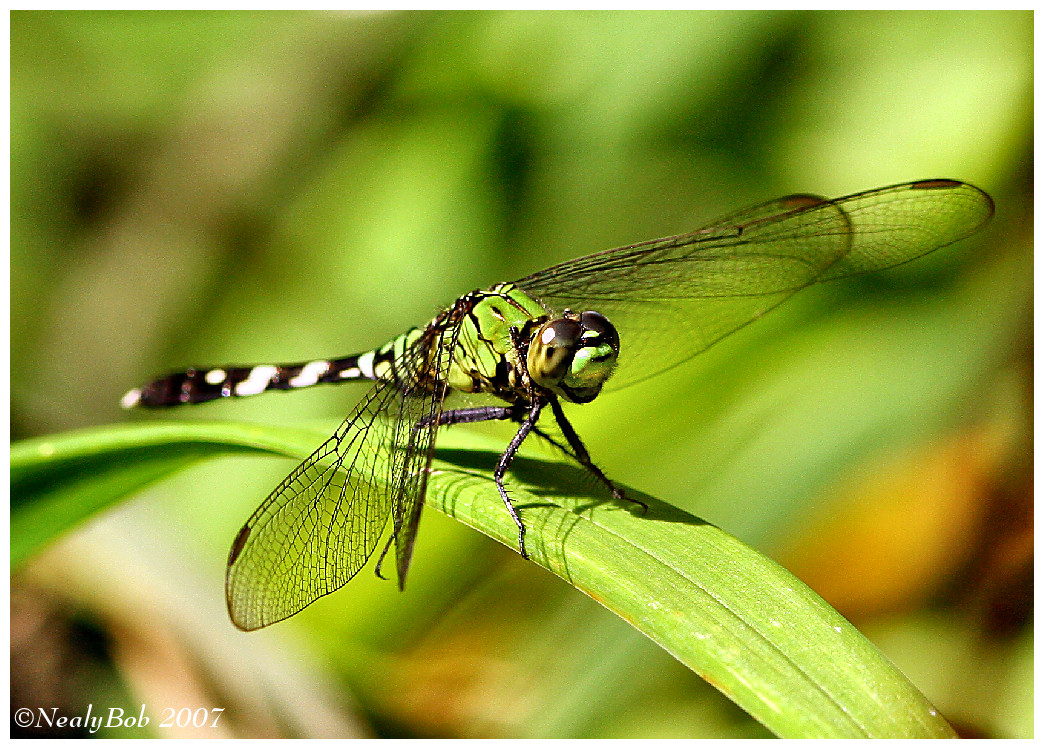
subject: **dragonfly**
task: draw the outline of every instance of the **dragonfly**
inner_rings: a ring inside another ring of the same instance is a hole
[[[978,232],[994,213],[993,199],[971,184],[949,179],[929,179],[867,191],[833,200],[809,194],[790,195],[731,214],[692,232],[599,252],[555,265],[515,281],[465,293],[428,322],[373,350],[349,356],[292,364],[187,368],[130,391],[122,400],[123,407],[168,407],[363,379],[373,384],[336,431],[282,481],[249,518],[235,538],[228,557],[225,592],[230,619],[240,630],[255,630],[285,619],[350,581],[374,554],[390,520],[393,527],[376,564],[376,574],[393,546],[399,588],[404,588],[413,552],[439,427],[499,420],[512,423],[516,430],[493,469],[495,488],[518,528],[518,551],[526,558],[526,527],[503,482],[513,458],[530,434],[546,441],[587,469],[616,501],[633,501],[596,466],[561,404],[588,404],[611,382],[612,389],[630,385],[680,365],[811,285],[902,265]],[[446,406],[452,393],[468,394],[486,405]],[[548,409],[561,434],[555,434],[537,422]]]

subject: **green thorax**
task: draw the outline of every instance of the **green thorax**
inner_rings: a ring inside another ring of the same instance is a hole
[[[344,371],[370,379],[408,379],[412,387],[437,388],[434,372],[444,372],[445,383],[450,389],[468,393],[486,393],[511,403],[528,402],[536,392],[551,393],[573,403],[587,403],[594,399],[614,370],[619,350],[619,338],[611,323],[597,312],[564,310],[553,319],[547,309],[513,283],[502,283],[464,295],[424,328],[413,329],[379,349],[356,358],[358,366]],[[445,369],[436,364],[448,352],[449,360]]]
[[[535,300],[512,283],[500,283],[482,291],[477,291],[461,298],[459,329],[447,378],[448,387],[459,391],[473,393],[488,393],[512,401],[526,389],[523,382],[525,367],[519,360],[511,335],[512,326],[519,331],[522,339],[528,341],[536,330],[548,317],[547,311]]]

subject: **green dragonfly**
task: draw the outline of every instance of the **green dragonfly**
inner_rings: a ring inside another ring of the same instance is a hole
[[[683,363],[809,285],[900,265],[975,233],[991,218],[994,203],[985,192],[958,180],[934,179],[892,186],[832,200],[810,195],[793,195],[734,213],[693,232],[597,253],[556,265],[519,280],[466,293],[426,325],[406,332],[383,347],[362,354],[297,364],[194,368],[152,382],[125,395],[123,406],[160,407],[366,379],[376,383],[335,432],[270,494],[237,534],[229,554],[225,595],[233,624],[249,631],[286,619],[349,581],[374,553],[390,516],[393,530],[376,564],[376,574],[394,542],[399,587],[405,586],[439,426],[497,420],[514,422],[518,428],[495,467],[494,484],[518,528],[518,550],[526,557],[525,526],[504,485],[505,473],[523,441],[534,433],[572,457],[595,476],[617,500],[628,499],[594,463],[563,411],[562,402],[585,404],[595,399],[610,378],[614,387],[632,384]],[[451,391],[488,396],[489,405],[445,408]],[[554,437],[537,422],[548,407],[562,435]]]

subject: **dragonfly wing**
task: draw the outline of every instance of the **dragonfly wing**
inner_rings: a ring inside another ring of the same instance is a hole
[[[246,523],[232,546],[226,578],[226,599],[231,619],[240,629],[253,630],[283,620],[344,585],[364,566],[376,547],[389,517],[394,517],[397,533],[405,513],[409,518],[409,538],[415,532],[433,446],[433,435],[421,429],[424,438],[410,442],[408,423],[414,423],[418,413],[434,410],[433,395],[417,392],[418,377],[408,377],[404,388],[389,380],[380,380],[333,434],[273,491]],[[395,369],[401,374],[421,365],[422,354],[414,344],[395,360]]]
[[[982,227],[994,211],[990,196],[970,185],[948,180],[935,180],[892,186],[830,201],[806,194],[791,196],[738,212],[694,232],[598,253],[557,265],[516,282],[555,314],[566,308],[599,311],[614,322],[621,340],[619,369],[610,382],[615,388],[639,381],[682,363],[811,284],[897,266],[970,235]]]
[[[402,371],[406,372],[401,405],[395,424],[395,444],[398,448],[393,456],[391,476],[395,486],[393,509],[397,575],[400,589],[404,588],[411,559],[434,451],[435,439],[446,391],[447,372],[460,327],[452,322],[457,310],[452,310],[445,325],[425,331],[426,341],[413,349],[413,361],[408,361]]]

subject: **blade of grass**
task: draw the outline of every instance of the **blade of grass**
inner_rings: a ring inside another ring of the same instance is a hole
[[[508,489],[527,526],[527,548],[532,559],[625,619],[782,737],[954,737],[952,729],[920,692],[861,633],[813,591],[779,565],[714,526],[657,499],[627,489],[627,494],[649,504],[645,515],[631,505],[607,502],[604,493],[582,470],[571,465],[517,458],[510,471],[516,480]],[[517,544],[516,527],[497,497],[486,468],[494,464],[498,453],[442,451],[435,470],[444,474],[428,504],[514,548]]]
[[[777,735],[788,737],[953,737],[952,729],[908,680],[844,618],[787,571],[719,529],[664,502],[627,490],[650,508],[642,515],[634,504],[607,502],[605,492],[575,465],[518,457],[512,467],[511,494],[527,525],[527,548],[535,561],[612,610],[702,676]],[[264,453],[305,458],[326,433],[230,423],[154,423],[94,430],[20,443],[12,448],[12,567],[83,519],[165,475],[204,458],[227,454]],[[440,449],[429,485],[427,504],[512,547],[517,544],[515,526],[493,487],[491,472],[499,453],[494,450]],[[454,432],[444,442],[463,444]]]
[[[305,455],[323,438],[308,430],[279,430],[242,423],[152,422],[130,426],[95,429],[27,440],[11,446],[11,561],[13,570],[64,531],[149,484],[202,459],[231,454],[274,454],[290,457]]]

